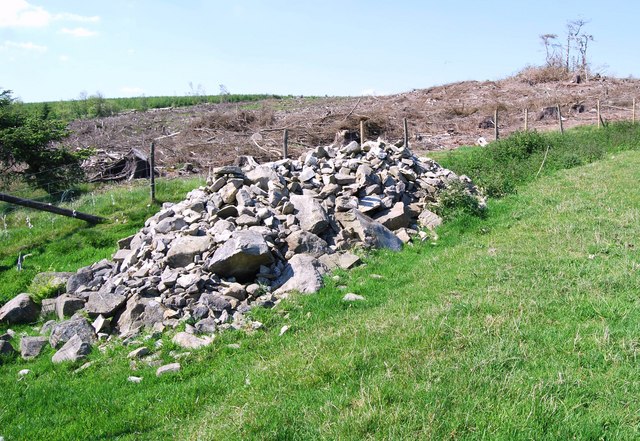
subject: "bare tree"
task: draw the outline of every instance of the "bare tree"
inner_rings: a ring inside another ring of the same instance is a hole
[[[557,39],[557,34],[541,34],[540,38],[545,48],[546,62],[547,66],[551,66],[553,63],[553,49],[555,46],[552,42]]]
[[[588,46],[590,41],[594,41],[593,35],[584,33],[577,36],[578,49],[580,53],[581,57],[581,68],[585,76],[588,75],[587,69],[588,65],[587,60],[587,52]]]
[[[578,19],[567,22],[567,42],[565,50],[566,50],[565,68],[568,73],[571,69],[570,62],[570,52],[572,44],[576,39],[580,33],[581,29],[588,22],[582,19]]]

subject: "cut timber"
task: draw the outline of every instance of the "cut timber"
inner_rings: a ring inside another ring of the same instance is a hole
[[[52,205],[27,199],[20,198],[9,195],[8,194],[0,193],[0,202],[5,202],[30,208],[42,211],[45,211],[69,217],[75,218],[94,224],[103,222],[107,219],[101,217],[62,208]]]
[[[136,178],[149,178],[151,169],[150,160],[147,155],[139,150],[134,148],[129,151],[126,155],[113,163],[108,165],[99,173],[89,179],[89,182],[104,182],[126,180],[130,180]]]

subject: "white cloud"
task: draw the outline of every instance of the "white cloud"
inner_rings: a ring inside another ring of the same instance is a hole
[[[58,56],[59,61],[64,62],[68,62],[70,59],[71,58],[67,55],[63,55],[65,54]]]
[[[95,31],[80,27],[75,28],[64,28],[60,30],[60,33],[70,35],[77,38],[81,38],[90,37],[98,35],[99,34]]]
[[[96,23],[100,21],[100,16],[82,16],[77,14],[69,13],[61,13],[53,16],[54,20],[79,22],[86,23]]]
[[[0,15],[0,27],[42,27],[48,25],[51,20],[51,15],[41,7],[31,5],[24,0],[3,0],[2,11]]]
[[[31,42],[16,42],[7,40],[3,42],[0,46],[0,51],[5,51],[14,49],[16,50],[27,51],[38,52],[42,53],[47,51],[47,47],[45,46],[35,44]]]
[[[125,86],[120,88],[120,92],[125,95],[128,96],[141,96],[144,92],[145,91],[141,88],[139,87],[135,87]]]
[[[64,21],[90,23],[95,23],[101,20],[99,16],[83,16],[76,14],[66,12],[53,14],[41,7],[33,5],[24,0],[2,0],[0,7],[0,28],[6,27],[13,28],[24,28],[45,27],[54,21]]]

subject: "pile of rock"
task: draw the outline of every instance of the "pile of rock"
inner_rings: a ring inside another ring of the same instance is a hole
[[[75,335],[74,348],[84,351],[81,343],[92,344],[97,336],[114,332],[125,338],[145,329],[161,332],[167,327],[172,328],[185,321],[194,322],[193,333],[213,334],[217,329],[257,326],[243,317],[252,307],[270,307],[292,291],[310,293],[319,290],[326,271],[339,267],[347,269],[357,264],[360,259],[348,251],[355,247],[372,247],[399,250],[421,227],[432,228],[440,223],[440,218],[428,209],[441,191],[453,182],[462,182],[469,193],[483,200],[469,178],[456,175],[429,159],[416,157],[406,148],[379,141],[316,148],[296,160],[287,159],[260,165],[248,157],[236,165],[215,169],[206,186],[190,192],[185,200],[176,204],[164,204],[162,210],[147,221],[138,233],[119,242],[119,250],[110,261],[102,261],[80,270],[69,278],[65,295],[43,302],[43,313],[55,312],[61,319],[81,311],[93,320],[93,324],[78,315],[69,321],[50,325],[52,346],[70,343]]]

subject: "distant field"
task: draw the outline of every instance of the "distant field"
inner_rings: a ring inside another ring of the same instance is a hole
[[[162,96],[122,98],[106,98],[94,95],[74,100],[57,101],[37,103],[23,103],[22,105],[30,111],[52,119],[61,119],[69,121],[74,119],[100,117],[113,115],[123,111],[132,110],[142,111],[153,109],[172,107],[183,107],[201,104],[214,104],[226,102],[253,102],[268,99],[283,99],[281,95],[261,94],[232,94],[228,95],[176,96]]]

